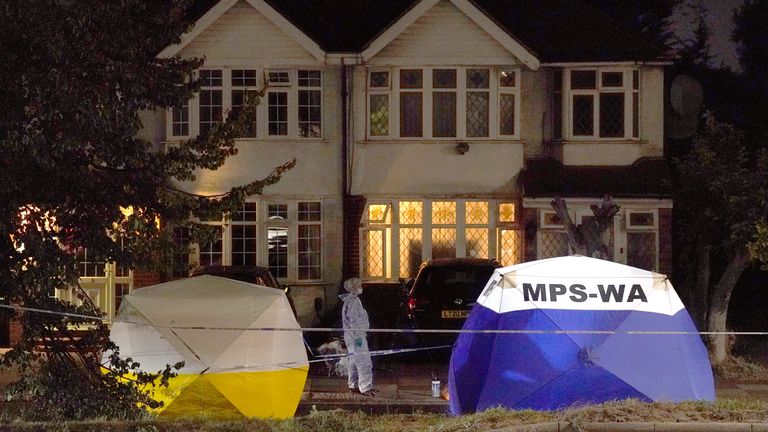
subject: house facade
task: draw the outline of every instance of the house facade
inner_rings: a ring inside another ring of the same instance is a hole
[[[550,203],[557,196],[565,198],[575,224],[592,217],[591,207],[609,193],[621,208],[608,232],[612,260],[665,273],[671,272],[671,198],[664,156],[664,52],[609,22],[608,18],[571,0],[452,0],[332,1],[222,0],[202,2],[201,15],[193,29],[159,56],[204,57],[202,90],[186,106],[145,115],[143,134],[160,148],[199,134],[242,105],[249,92],[267,87],[252,125],[237,142],[238,153],[217,171],[201,171],[195,181],[177,185],[189,192],[212,195],[268,175],[273,168],[295,157],[297,165],[261,196],[249,198],[242,211],[227,220],[204,221],[221,228],[219,241],[193,247],[191,264],[266,265],[291,291],[302,325],[312,325],[320,298],[325,309],[333,306],[342,279],[357,275],[367,282],[394,283],[414,276],[422,260],[444,257],[495,257],[505,265],[569,253],[565,232]],[[113,315],[122,294],[157,281],[149,274],[110,268],[85,280],[104,310]],[[179,242],[188,241],[182,231],[177,232]]]

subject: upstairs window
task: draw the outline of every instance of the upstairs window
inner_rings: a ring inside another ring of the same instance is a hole
[[[368,119],[368,136],[373,139],[389,138],[462,139],[519,139],[519,92],[520,72],[514,68],[484,67],[435,67],[431,68],[398,68],[383,70],[371,69],[368,74],[367,89]]]
[[[266,88],[253,117],[246,119],[241,137],[265,139],[278,137],[304,139],[318,139],[322,137],[322,71],[309,69],[273,70],[249,69],[204,69],[199,72],[201,87],[200,92],[183,105],[169,109],[166,132],[169,139],[184,139],[191,138],[201,133],[206,133],[230,115],[237,115],[251,98],[258,97],[259,92]]]
[[[564,74],[566,82],[566,115],[569,122],[568,135],[574,139],[603,139],[610,140],[639,138],[639,70],[573,69]],[[562,96],[562,76],[559,71],[555,73],[554,107],[556,114],[562,104],[556,99]],[[560,127],[560,122],[554,122],[553,127]],[[558,137],[560,131],[555,129],[554,136]]]
[[[223,117],[222,70],[200,70],[200,78],[202,87],[199,96],[199,125],[200,133],[208,133],[212,127],[221,122]]]

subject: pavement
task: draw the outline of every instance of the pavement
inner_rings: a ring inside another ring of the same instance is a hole
[[[379,392],[373,397],[350,393],[347,386],[347,378],[334,375],[330,376],[323,368],[313,366],[308,377],[296,415],[304,415],[313,410],[343,409],[353,411],[360,411],[373,414],[390,413],[447,413],[448,401],[441,397],[432,397],[432,384],[433,376],[440,380],[441,390],[445,390],[448,367],[447,363],[438,363],[404,361],[393,362],[383,361],[376,362],[374,368],[374,386]]]
[[[313,364],[296,415],[303,415],[313,410],[341,409],[371,413],[448,413],[448,401],[440,397],[433,397],[431,389],[432,377],[436,376],[441,382],[441,390],[446,388],[448,366],[446,361],[433,363],[420,360],[416,362],[407,359],[396,361],[374,360],[374,377],[375,387],[380,391],[376,397],[369,397],[351,393],[347,390],[346,377],[331,376]],[[760,399],[768,401],[768,376],[763,382],[741,382],[716,379],[715,384],[717,399]]]

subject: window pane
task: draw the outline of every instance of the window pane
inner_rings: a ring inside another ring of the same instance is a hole
[[[189,135],[189,106],[187,101],[181,107],[177,107],[173,109],[172,114],[172,136],[185,136]]]
[[[256,98],[256,91],[244,90],[232,90],[232,105],[230,114],[234,116],[238,116],[242,108],[251,97]],[[256,116],[254,115],[244,126],[242,136],[247,137],[256,137]]]
[[[421,201],[404,201],[399,203],[399,224],[408,224],[421,225],[423,218],[423,206]]]
[[[414,92],[404,92],[400,94],[400,137],[422,137],[422,94]]]
[[[221,122],[222,118],[222,90],[200,90],[200,97],[199,111],[200,123],[200,133],[203,134],[208,133],[213,126]]]
[[[114,295],[115,303],[114,310],[117,311],[119,310],[122,300],[123,296],[130,294],[129,289],[130,291],[130,285],[125,283],[116,283],[115,286],[115,297]]]
[[[556,70],[553,75],[552,114],[552,134],[554,139],[558,139],[562,138],[562,127],[563,129],[562,121],[564,113],[563,112],[563,97],[562,88],[563,74],[561,70]]]
[[[647,270],[656,271],[656,232],[629,232],[627,235],[627,264],[631,266]]]
[[[288,71],[273,71],[268,73],[268,81],[273,84],[278,83],[290,83],[290,77]]]
[[[466,88],[484,89],[488,89],[490,84],[489,73],[489,69],[468,69],[466,73]]]
[[[513,70],[502,70],[499,74],[499,83],[500,87],[516,87],[516,72]]]
[[[231,229],[232,235],[232,265],[256,265],[257,237],[257,225],[241,225],[233,224]]]
[[[602,72],[601,75],[602,87],[623,87],[623,72]]]
[[[654,219],[654,212],[630,212],[629,215],[630,223],[629,225],[634,227],[641,226],[647,226],[651,227],[655,226]]]
[[[370,73],[370,87],[375,88],[389,88],[389,71],[376,71]]]
[[[489,136],[489,92],[467,92],[467,108],[466,117],[467,136],[472,137],[485,137]]]
[[[456,228],[432,228],[432,258],[456,258]]]
[[[635,90],[639,90],[639,72],[638,70],[634,70],[632,74],[633,78],[633,84],[632,88]]]
[[[599,120],[601,137],[624,137],[624,93],[600,93],[600,116]]]
[[[287,93],[283,92],[272,92],[268,94],[269,135],[287,135],[288,131],[287,108]]]
[[[222,233],[221,227],[219,227],[216,233],[216,237],[214,241],[200,245],[200,265],[221,265],[222,263],[223,250]]]
[[[433,95],[433,137],[456,137],[456,92],[435,92]]]
[[[521,231],[509,229],[501,229],[499,237],[499,254],[502,266],[506,266],[516,264],[522,261],[521,251],[522,239]]]
[[[636,91],[632,95],[632,137],[637,138],[639,137],[639,95]]]
[[[272,220],[279,219],[287,219],[287,204],[268,204],[268,219]]]
[[[478,258],[489,258],[489,237],[488,228],[466,228],[466,250],[465,252],[467,257]]]
[[[173,254],[173,264],[172,275],[175,277],[184,277],[188,276],[189,270],[189,247],[191,239],[190,230],[185,227],[173,227],[173,242],[176,247]]]
[[[297,256],[298,260],[298,279],[302,280],[321,279],[321,270],[321,234],[320,224],[306,224],[298,226],[298,252]]]
[[[594,135],[594,96],[590,95],[573,95],[573,135],[580,136],[590,136]]]
[[[316,70],[298,70],[298,87],[321,87],[321,72]]]
[[[235,212],[232,216],[232,221],[238,221],[242,222],[251,221],[257,221],[257,203],[253,202],[244,202],[241,211]]]
[[[452,201],[436,201],[432,203],[432,225],[452,225],[456,223],[456,202]]]
[[[222,86],[222,70],[201,70],[199,75],[200,79],[201,86]]]
[[[471,201],[467,201],[465,209],[465,219],[467,224],[488,224],[489,220],[489,206],[487,202]]]
[[[321,202],[298,202],[298,221],[321,221]]]
[[[433,72],[433,88],[456,88],[456,69],[434,69]]]
[[[516,221],[515,212],[516,214],[515,203],[500,203],[499,206],[499,222],[508,223],[513,223]]]
[[[298,119],[299,135],[302,137],[321,137],[321,90],[298,90]]]
[[[420,265],[423,260],[422,255],[422,228],[400,228],[399,233],[399,239],[400,277],[415,277]]]
[[[380,230],[371,230],[365,232],[365,246],[364,250],[365,256],[363,262],[363,274],[367,277],[384,277],[384,231]]]
[[[389,95],[383,94],[374,94],[370,96],[370,132],[372,136],[385,136],[389,134],[388,125],[389,127]]]
[[[287,278],[288,266],[287,262],[288,258],[288,233],[287,228],[273,227],[268,228],[268,253],[269,269],[274,276],[280,278]]]
[[[231,71],[231,80],[232,86],[241,87],[251,87],[257,85],[257,77],[256,70],[251,69],[245,70],[235,70],[237,69]]]
[[[401,69],[400,72],[400,88],[413,89],[418,89],[422,88],[422,69]]]
[[[369,204],[368,207],[368,213],[367,218],[368,222],[373,223],[388,223],[389,215],[388,208],[389,210],[389,204]]]
[[[571,89],[596,89],[596,71],[592,70],[593,71],[571,71],[571,84],[570,82]]]
[[[515,94],[500,94],[500,133],[503,135],[515,135]]]
[[[538,253],[538,258],[540,259],[556,257],[569,255],[569,250],[566,232],[550,231],[539,231],[538,235],[541,237],[541,249]]]

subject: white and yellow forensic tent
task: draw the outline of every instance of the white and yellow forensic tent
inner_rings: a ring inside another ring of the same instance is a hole
[[[129,357],[140,363],[141,370],[155,372],[183,360],[185,364],[168,386],[155,388],[154,398],[165,403],[158,410],[160,414],[172,416],[199,415],[218,417],[240,416],[266,418],[287,418],[294,415],[304,388],[309,366],[301,332],[285,293],[281,290],[215,276],[205,275],[141,288],[124,297],[111,332],[111,339],[119,346],[121,357]],[[247,330],[266,328],[285,329],[294,327],[297,331]]]

